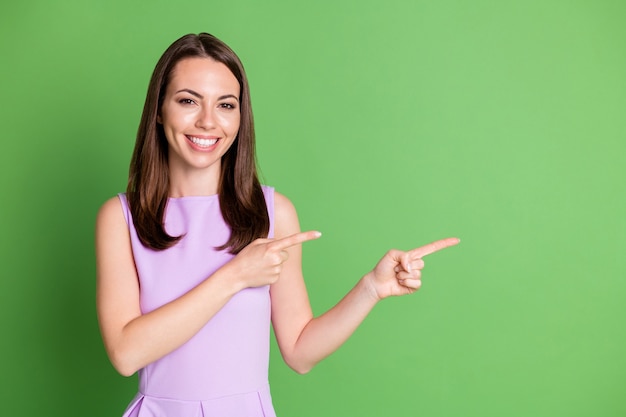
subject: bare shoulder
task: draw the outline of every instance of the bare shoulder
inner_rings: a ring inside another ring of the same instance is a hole
[[[124,214],[122,204],[119,197],[115,196],[107,200],[100,208],[97,215],[95,228],[97,249],[106,241],[111,242],[115,242],[116,245],[129,239],[128,228]]]
[[[119,197],[116,196],[109,199],[103,203],[98,212],[97,217],[97,228],[101,225],[109,225],[118,223],[123,222],[125,223],[122,206]]]
[[[118,196],[114,196],[105,201],[100,208],[98,212],[98,218],[103,218],[101,217],[107,218],[111,216],[118,216],[123,214],[122,209],[121,202]]]
[[[121,201],[118,197],[113,197],[105,202],[101,207],[97,215],[95,235],[96,265],[98,286],[97,288],[99,304],[114,299],[119,300],[127,298],[121,294],[137,294],[137,280],[132,253],[130,233],[125,218]]]
[[[275,212],[285,215],[286,214],[296,214],[296,209],[291,200],[284,195],[280,193],[275,191],[274,196]]]
[[[300,228],[296,209],[293,203],[286,196],[276,191],[274,196],[275,228],[275,237],[279,238],[291,235],[300,231]]]

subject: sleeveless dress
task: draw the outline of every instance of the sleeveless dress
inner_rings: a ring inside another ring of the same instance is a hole
[[[139,391],[126,410],[122,417],[275,417],[268,384],[270,322],[270,305],[269,286],[255,288],[247,288],[234,295],[228,302],[201,330],[182,346],[138,371]],[[172,236],[185,235],[176,245],[163,251],[155,251],[145,248],[139,240],[132,221],[125,194],[119,194],[129,228],[134,260],[140,283],[140,304],[142,313],[147,313],[181,296],[199,284],[232,258],[228,252],[214,249],[227,241],[231,232],[221,216],[218,195],[169,198],[164,222],[166,231]],[[273,237],[274,219],[274,189],[263,185],[270,221],[269,237]]]

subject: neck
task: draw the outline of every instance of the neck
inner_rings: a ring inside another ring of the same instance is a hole
[[[219,183],[221,171],[219,162],[205,169],[173,169],[174,167],[170,166],[170,177],[169,196],[174,198],[190,196],[203,196],[214,195],[218,193]]]

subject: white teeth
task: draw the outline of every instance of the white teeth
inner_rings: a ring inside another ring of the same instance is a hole
[[[188,136],[189,139],[195,144],[201,147],[208,147],[214,145],[219,140],[215,139],[204,139]]]

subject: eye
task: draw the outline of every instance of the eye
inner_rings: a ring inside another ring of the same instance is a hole
[[[226,109],[231,110],[236,108],[236,105],[232,104],[233,103],[224,102],[219,104],[219,107],[222,108]]]
[[[195,101],[191,99],[187,98],[182,98],[178,100],[178,104],[179,103],[184,105],[195,104]]]

